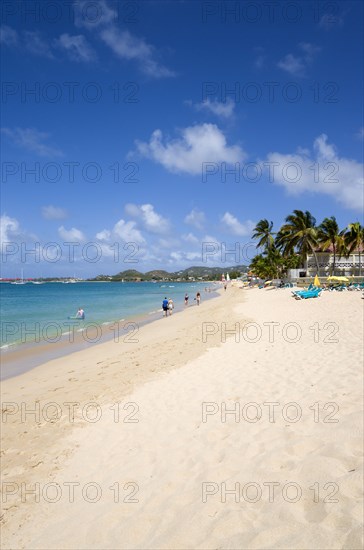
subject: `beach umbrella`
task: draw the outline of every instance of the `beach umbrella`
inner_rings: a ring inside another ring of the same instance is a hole
[[[320,281],[318,275],[316,274],[314,281],[314,286],[318,287],[322,286],[320,284]]]
[[[329,281],[345,282],[349,282],[349,279],[347,277],[341,276],[330,276],[326,279]]]

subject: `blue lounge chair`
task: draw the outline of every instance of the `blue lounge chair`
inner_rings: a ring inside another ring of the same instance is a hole
[[[303,291],[299,293],[296,294],[295,298],[298,299],[316,298],[320,296],[321,292],[321,289],[318,288],[313,290],[307,291]]]

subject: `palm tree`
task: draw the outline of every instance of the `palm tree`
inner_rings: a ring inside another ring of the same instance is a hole
[[[263,279],[269,278],[274,276],[275,272],[275,268],[272,266],[267,257],[266,257],[261,254],[257,254],[252,260],[249,267],[254,274]]]
[[[340,249],[340,254],[342,251],[342,247],[340,246],[342,242],[340,239],[341,233],[335,217],[331,216],[330,218],[325,218],[322,222],[318,228],[318,234],[319,242],[321,246],[323,251],[327,250],[331,245],[333,250],[333,257],[332,272],[330,272],[330,275],[335,275],[336,256],[338,244]]]
[[[354,250],[358,250],[359,258],[359,277],[361,274],[361,248],[364,243],[364,227],[358,222],[348,224],[348,231],[345,235],[345,242],[347,246],[349,254],[353,252]]]
[[[272,230],[273,228],[273,222],[266,219],[261,219],[257,224],[254,230],[252,237],[254,239],[260,239],[256,247],[257,248],[264,247],[266,251],[270,250],[274,243],[274,239]]]
[[[319,272],[319,268],[316,250],[318,243],[318,231],[316,225],[316,220],[309,211],[294,210],[292,214],[286,217],[286,222],[281,228],[277,235],[276,241],[276,245],[283,251],[283,255],[291,255],[296,249],[303,261],[306,258],[308,253],[312,252],[316,262],[317,273]]]

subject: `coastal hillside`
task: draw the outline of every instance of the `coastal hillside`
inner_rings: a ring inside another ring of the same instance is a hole
[[[136,270],[125,270],[113,275],[99,275],[93,279],[89,280],[118,282],[123,281],[178,281],[201,280],[220,280],[223,273],[229,273],[230,278],[235,278],[240,276],[248,271],[248,267],[244,265],[238,265],[240,266],[218,267],[194,266],[187,269],[175,272],[169,272],[162,270],[154,270],[143,273]]]

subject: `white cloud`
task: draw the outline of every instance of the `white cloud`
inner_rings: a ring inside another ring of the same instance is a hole
[[[327,143],[328,137],[323,133],[314,141],[312,154],[301,149],[296,153],[282,154],[276,152],[268,154],[266,161],[270,170],[269,178],[272,182],[284,187],[289,194],[298,195],[304,192],[321,193],[328,195],[348,208],[355,209],[362,209],[363,199],[363,165],[355,160],[339,156],[334,145]]]
[[[119,58],[129,60],[134,60],[138,61],[142,71],[149,76],[158,78],[161,77],[170,77],[175,74],[167,68],[157,62],[153,46],[147,44],[144,40],[133,35],[128,30],[121,30],[114,26],[100,30],[100,37],[111,49]]]
[[[179,262],[183,259],[183,257],[182,253],[178,252],[171,252],[170,255],[171,260],[174,262],[174,261]],[[171,261],[168,262],[171,263]]]
[[[79,230],[76,228],[72,228],[69,230],[65,229],[63,225],[58,228],[58,232],[61,238],[66,242],[80,242],[85,241],[85,237],[83,233]]]
[[[79,0],[75,5],[75,24],[79,27],[85,27],[90,31],[94,30],[99,38],[109,47],[118,58],[126,60],[133,60],[137,62],[142,72],[151,77],[158,78],[175,76],[175,73],[158,62],[156,49],[150,44],[143,39],[136,36],[126,29],[121,29],[116,25],[119,14],[113,9],[103,0],[96,2],[90,2],[87,0]]]
[[[214,243],[218,242],[218,240],[215,236],[207,235],[209,234],[205,235],[203,239],[202,240],[203,243],[210,242],[214,242]]]
[[[337,26],[341,26],[343,23],[343,18],[337,15],[335,15],[330,13],[326,13],[321,16],[319,23],[319,27],[326,29],[324,30],[329,30],[334,27]],[[335,6],[335,3],[331,5]]]
[[[250,235],[256,224],[252,220],[248,220],[242,223],[234,216],[230,212],[226,212],[221,219],[221,220],[226,227],[232,234],[240,236],[246,236]]]
[[[263,55],[258,55],[254,62],[255,67],[258,69],[264,68],[263,67],[265,63],[265,56]]]
[[[199,241],[199,240],[193,233],[189,233],[181,236],[182,240],[189,243],[193,244],[197,244]]]
[[[113,233],[120,239],[125,242],[145,243],[145,240],[140,231],[136,227],[136,223],[133,221],[129,221],[127,222],[121,218],[115,225],[113,229]]]
[[[181,263],[183,262],[186,266],[186,262],[193,262],[197,261],[201,262],[201,253],[196,252],[174,251],[169,254],[169,258],[167,260],[168,265],[173,264],[173,266],[176,262]]]
[[[159,214],[155,211],[153,205],[149,204],[144,204],[139,206],[134,204],[127,204],[125,207],[125,211],[128,215],[132,217],[136,217],[141,219],[144,226],[147,230],[153,233],[160,234],[167,234],[170,230],[170,225],[168,220],[164,218]]]
[[[185,217],[184,221],[186,224],[191,225],[197,228],[198,229],[202,229],[204,225],[206,220],[204,212],[200,211],[197,209],[192,209],[192,211]]]
[[[254,61],[254,65],[257,69],[261,69],[264,67],[266,59],[266,55],[265,48],[259,46],[253,48],[254,56],[255,56]]]
[[[127,31],[122,31],[115,27],[111,27],[101,32],[101,37],[108,46],[113,50],[115,54],[122,58],[129,59],[142,59],[147,57],[151,54],[150,47],[144,41],[137,38]]]
[[[18,44],[19,39],[17,31],[10,27],[6,25],[1,25],[0,30],[0,43],[2,43],[9,47],[13,46],[17,46]]]
[[[234,163],[242,160],[245,156],[243,151],[238,145],[230,146],[227,145],[225,136],[219,128],[213,124],[203,124],[185,128],[181,130],[182,137],[179,139],[167,141],[165,146],[162,141],[163,136],[161,130],[155,130],[150,139],[149,143],[137,141],[136,143],[139,153],[144,156],[152,159],[163,166],[170,172],[182,172],[194,175],[202,173],[203,163],[217,163],[221,162]]]
[[[319,52],[321,51],[321,48],[311,43],[305,42],[301,42],[300,44],[299,42],[299,47],[304,53],[304,58],[306,62],[313,60],[314,56]]]
[[[364,138],[364,127],[362,126],[357,133],[356,136],[359,140],[363,140]]]
[[[234,113],[235,103],[231,98],[227,98],[226,102],[219,102],[216,98],[212,102],[209,97],[207,99],[197,104],[193,104],[194,108],[200,111],[203,110],[211,112],[217,116],[221,118],[227,119],[232,117]]]
[[[117,21],[118,12],[113,9],[103,0],[99,0],[96,2],[91,2],[88,0],[76,0],[73,6],[75,15],[75,25],[78,27],[85,27],[89,29],[111,24]]]
[[[67,33],[61,34],[59,38],[52,41],[50,45],[42,36],[39,31],[24,31],[20,34],[9,26],[3,25],[0,28],[0,42],[8,46],[16,46],[21,44],[23,50],[34,55],[45,57],[51,59],[55,59],[51,47],[67,52],[70,59],[77,62],[81,61],[88,62],[95,60],[97,57],[96,51],[92,48],[83,35],[71,35]],[[88,7],[96,6],[96,2],[91,2]]]
[[[51,147],[43,142],[49,139],[49,134],[37,130],[33,128],[16,128],[12,129],[8,128],[2,128],[1,131],[4,135],[11,139],[12,142],[21,147],[37,154],[43,157],[59,157],[63,156],[62,150]]]
[[[301,42],[298,46],[301,51],[302,49],[303,55],[297,56],[290,53],[278,62],[277,66],[283,70],[293,75],[294,76],[301,77],[305,76],[307,67],[313,62],[314,57],[320,50],[320,48],[310,43],[305,42]]]
[[[72,36],[67,33],[63,33],[58,39],[54,41],[55,46],[66,51],[68,54],[71,60],[88,62],[92,61],[96,59],[96,53],[89,44],[86,39],[83,35],[78,35]]]
[[[293,54],[287,54],[283,59],[278,62],[278,67],[295,76],[303,76],[305,72],[305,65],[302,58],[294,56]]]
[[[20,222],[16,219],[11,217],[4,213],[0,218],[0,254],[4,258],[3,267],[4,270],[6,262],[17,263],[24,261],[24,257],[22,260],[22,248],[25,244],[24,250],[36,250],[36,246],[40,239],[35,234],[27,232],[21,227]],[[30,251],[30,256],[33,256]]]
[[[35,55],[48,58],[50,59],[54,59],[54,57],[49,46],[47,42],[44,41],[41,35],[38,31],[25,31],[24,34],[25,46],[27,50]]]
[[[188,261],[197,261],[201,262],[202,258],[201,252],[187,252],[186,251],[185,256]]]
[[[55,59],[49,45],[43,38],[39,31],[24,31],[20,34],[14,29],[6,25],[2,25],[0,28],[0,42],[10,47],[15,47],[21,45],[22,49],[35,55],[51,59]]]
[[[110,240],[111,234],[112,233],[108,230],[102,230],[102,231],[97,233],[95,238],[101,241],[106,241]]]
[[[52,220],[56,220],[65,219],[67,216],[67,211],[64,209],[50,205],[42,207],[42,215],[45,219]]]
[[[11,218],[5,214],[0,217],[0,238],[1,246],[7,242],[11,242],[15,239],[20,236],[20,224],[15,218]]]

